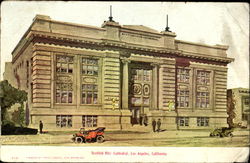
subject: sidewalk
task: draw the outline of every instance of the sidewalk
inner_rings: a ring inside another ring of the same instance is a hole
[[[110,131],[106,133],[107,137],[118,139],[132,139],[130,138],[137,139],[141,139],[164,138],[188,138],[192,137],[196,138],[209,137],[211,131],[209,130],[205,131],[195,130],[169,130],[171,131],[165,130],[167,131],[159,132],[139,132],[120,131],[120,133],[117,131],[114,132]],[[243,136],[249,136],[249,130],[241,130],[239,131],[237,130],[233,132],[234,137]]]

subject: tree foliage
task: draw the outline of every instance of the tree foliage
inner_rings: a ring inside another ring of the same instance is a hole
[[[22,106],[18,107],[18,110],[16,110],[12,113],[12,117],[11,120],[16,123],[21,125],[21,126],[25,125],[25,118],[24,105],[20,105]]]
[[[0,82],[0,97],[1,115],[3,121],[4,119],[4,114],[5,114],[7,109],[11,107],[13,105],[17,103],[21,104],[21,108],[22,107],[24,102],[27,101],[27,92],[15,88],[9,84],[7,80],[5,80]]]
[[[235,108],[235,101],[233,97],[234,96],[231,90],[227,92],[227,113],[228,115],[227,122],[229,126],[230,127],[234,127],[233,119],[236,117]]]

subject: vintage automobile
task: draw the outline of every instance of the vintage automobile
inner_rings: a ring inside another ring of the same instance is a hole
[[[233,128],[221,127],[223,128],[217,128],[213,130],[210,134],[210,137],[230,137],[228,136],[233,137],[232,131],[233,133]]]
[[[79,132],[74,134],[72,140],[73,142],[80,143],[92,142],[96,142],[100,143],[104,142],[104,133],[105,127],[100,127],[93,130],[87,130],[87,131],[83,128],[81,128]]]

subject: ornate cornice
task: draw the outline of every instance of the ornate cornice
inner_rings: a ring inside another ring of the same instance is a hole
[[[145,55],[149,55],[153,56],[162,57],[174,58],[179,57],[183,58],[188,59],[191,61],[211,64],[222,65],[226,65],[234,60],[231,58],[227,58],[212,56],[207,56],[203,55],[184,52],[180,50],[164,48],[165,47],[158,47],[135,44],[112,40],[104,39],[82,38],[70,36],[59,34],[48,33],[44,32],[32,31],[31,32],[29,36],[30,40],[34,43],[38,42],[39,43],[52,44],[65,46],[82,48],[93,49],[104,50],[108,48],[118,51],[126,51],[126,53],[135,53]],[[20,49],[17,53],[21,53]],[[14,56],[15,57],[19,55]]]

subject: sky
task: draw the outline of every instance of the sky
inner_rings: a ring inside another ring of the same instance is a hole
[[[169,24],[170,30],[177,34],[176,39],[181,40],[207,44],[211,45],[220,44],[229,46],[227,53],[229,58],[233,58],[236,60],[228,65],[228,89],[241,87],[245,88],[249,88],[249,5],[246,3],[236,3],[196,2],[107,2],[82,2],[76,1],[72,2],[60,1],[18,1],[4,1],[1,5],[1,80],[4,70],[4,62],[11,62],[11,53],[23,35],[31,24],[36,14],[49,15],[51,19],[56,20],[101,27],[102,22],[109,19],[109,6],[112,5],[112,15],[114,20],[122,25],[143,25],[158,30],[159,32],[164,30],[166,26],[166,14],[168,14]]]

